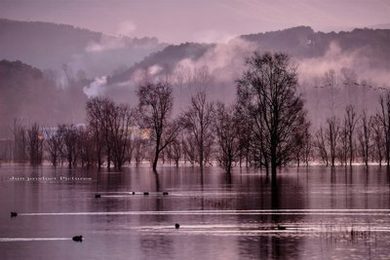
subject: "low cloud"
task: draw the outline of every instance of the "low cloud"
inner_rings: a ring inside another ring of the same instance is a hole
[[[86,48],[86,52],[101,52],[105,51],[118,49],[122,49],[126,47],[126,43],[125,39],[119,37],[103,36],[102,36],[99,42],[92,42],[88,44]]]
[[[87,86],[86,85],[83,89],[83,91],[89,98],[99,96],[104,95],[106,91],[107,77],[105,76],[101,76],[103,77],[97,77],[92,83]]]

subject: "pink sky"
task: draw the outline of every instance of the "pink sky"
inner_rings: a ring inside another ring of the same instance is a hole
[[[207,42],[218,41],[224,41],[236,35],[281,29],[301,25],[307,25],[321,31],[340,30],[348,30],[355,27],[368,27],[385,24],[390,28],[390,0],[252,0],[112,0],[0,0],[0,17],[19,20],[44,21],[69,24],[111,34],[124,34],[130,36],[157,36],[161,41],[172,42],[197,41]]]

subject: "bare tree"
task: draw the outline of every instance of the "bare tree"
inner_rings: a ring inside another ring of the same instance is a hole
[[[141,126],[151,130],[151,138],[154,147],[153,164],[153,171],[157,173],[157,165],[160,153],[172,142],[174,141],[179,132],[180,125],[169,120],[170,115],[172,111],[173,105],[172,88],[166,83],[147,83],[140,86],[137,92],[139,100],[139,109],[141,122]]]
[[[348,119],[344,118],[344,123],[340,128],[340,134],[339,141],[340,143],[338,151],[338,156],[341,163],[343,165],[347,166],[348,164],[349,144],[348,131],[347,120]]]
[[[330,117],[327,121],[326,139],[328,143],[330,152],[330,157],[331,167],[335,166],[335,161],[337,154],[337,144],[339,139],[340,129],[339,123],[335,116]]]
[[[293,159],[293,155],[296,144],[296,134],[306,121],[306,113],[303,107],[304,103],[301,97],[297,92],[297,78],[296,69],[291,63],[287,55],[280,53],[260,55],[256,53],[247,60],[248,69],[238,82],[238,100],[240,105],[244,107],[248,114],[253,119],[253,135],[257,140],[257,144],[254,148],[254,152],[264,154],[258,158],[257,164],[265,166],[267,170],[271,167],[272,181],[276,180],[277,167],[284,165]]]
[[[20,121],[21,120],[14,119],[14,121],[12,131],[14,139],[14,141],[13,158],[15,162],[25,162],[27,159],[27,134],[26,129]]]
[[[44,139],[41,128],[40,127],[37,123],[34,123],[27,131],[27,147],[29,154],[30,165],[38,165],[42,163],[43,151],[43,143]]]
[[[168,147],[167,152],[167,156],[169,160],[173,160],[175,164],[176,168],[177,167],[179,166],[179,162],[182,156],[182,142],[176,138]]]
[[[354,159],[354,140],[353,140],[355,128],[358,120],[356,113],[353,106],[349,104],[346,108],[345,113],[346,111],[345,120],[346,124],[345,124],[348,141],[349,161],[350,166],[351,166]]]
[[[91,130],[94,140],[93,144],[95,148],[98,168],[100,169],[103,163],[104,150],[106,146],[106,141],[108,137],[107,122],[107,118],[108,112],[107,112],[110,102],[110,100],[103,98],[96,97],[89,100],[86,105],[87,118],[89,126]]]
[[[250,163],[252,163],[251,154],[252,134],[252,120],[249,116],[241,106],[235,106],[235,119],[240,122],[236,123],[240,126],[240,134],[238,135],[239,141],[239,156],[238,154],[239,160],[239,166],[242,167],[242,163],[244,159],[245,161],[245,167],[249,167]]]
[[[327,167],[329,164],[329,153],[327,148],[325,134],[323,129],[322,127],[316,132],[315,137],[315,146],[318,150],[319,155],[321,159],[326,165]]]
[[[206,92],[200,92],[191,98],[191,106],[182,116],[181,121],[188,135],[191,135],[194,143],[190,145],[195,145],[196,149],[196,160],[199,164],[202,172],[204,165],[208,160],[208,158],[211,152],[211,148],[213,141],[213,132],[214,108],[214,104],[206,101]]]
[[[110,116],[108,122],[109,132],[110,134],[109,141],[112,153],[112,157],[114,164],[114,169],[120,170],[127,159],[128,153],[128,148],[131,144],[131,138],[132,114],[130,109],[125,105],[113,106],[113,111],[111,111]]]
[[[303,139],[302,157],[303,161],[306,165],[307,168],[309,165],[309,161],[311,160],[313,152],[313,143],[312,136],[310,132],[309,126],[306,126],[302,137]]]
[[[308,166],[310,153],[311,139],[310,141],[311,136],[309,132],[310,123],[306,121],[306,123],[302,125],[300,129],[295,134],[296,143],[295,152],[295,159],[297,163],[297,166],[300,167],[300,163],[302,159],[306,165],[307,166]]]
[[[374,160],[378,160],[380,167],[382,164],[383,156],[384,144],[384,140],[383,131],[381,126],[381,122],[382,122],[379,116],[380,115],[370,116],[370,126],[372,133],[371,137],[374,145],[373,144],[374,150]]]
[[[193,166],[194,166],[196,162],[197,152],[196,146],[192,145],[196,142],[194,136],[192,135],[188,135],[186,134],[183,138],[182,145],[184,154],[184,158],[186,162],[187,161]]]
[[[361,118],[361,124],[359,128],[360,128],[358,132],[358,138],[360,146],[360,149],[363,161],[367,167],[368,165],[369,160],[370,142],[370,131],[369,122],[365,111],[363,111]]]
[[[380,105],[381,109],[380,113],[377,114],[377,118],[379,119],[383,133],[384,140],[385,156],[386,165],[389,167],[390,165],[390,92],[387,92],[386,95],[381,95],[380,98]]]
[[[77,131],[78,138],[77,153],[80,157],[81,167],[87,167],[87,168],[91,167],[96,164],[96,152],[94,144],[94,139],[93,134],[90,128],[78,128]]]
[[[146,157],[147,151],[147,141],[141,138],[135,138],[135,139],[132,146],[134,147],[134,159],[136,163],[137,167]]]
[[[217,158],[221,166],[227,174],[230,174],[233,164],[238,158],[240,150],[240,141],[239,137],[240,135],[240,131],[237,119],[234,112],[234,107],[230,107],[226,108],[224,104],[218,103],[216,111],[216,116],[215,125],[218,147]]]
[[[47,129],[45,130],[46,140],[45,144],[46,149],[49,154],[49,158],[53,166],[57,166],[60,159],[61,153],[63,149],[63,145],[62,138],[57,129],[56,128],[54,132]]]
[[[63,145],[62,157],[67,161],[69,169],[76,167],[78,156],[77,158],[78,152],[78,141],[79,141],[77,128],[73,125],[67,125],[63,124],[58,126],[58,130],[60,135],[62,139]]]

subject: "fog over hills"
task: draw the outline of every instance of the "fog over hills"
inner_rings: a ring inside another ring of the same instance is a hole
[[[64,64],[72,68],[75,73],[79,71],[85,72],[87,76],[94,77],[110,73],[120,68],[129,66],[136,62],[141,60],[149,54],[163,48],[166,44],[159,43],[156,38],[135,38],[112,36],[101,33],[75,27],[70,25],[56,24],[44,22],[29,22],[0,19],[0,58],[11,60],[19,60],[43,70],[54,70],[60,73]]]
[[[0,19],[0,60],[5,59],[0,65],[1,78],[0,83],[1,106],[6,108],[2,113],[6,115],[2,121],[3,137],[7,125],[12,123],[12,118],[26,118],[38,121],[48,125],[55,124],[60,117],[61,121],[78,123],[84,121],[84,109],[86,98],[98,95],[108,96],[119,102],[136,104],[135,88],[143,82],[162,80],[170,82],[174,86],[175,106],[175,113],[180,113],[193,93],[205,89],[210,99],[228,102],[234,101],[236,91],[235,82],[243,72],[245,60],[252,52],[281,51],[288,53],[297,67],[301,87],[300,90],[306,100],[306,108],[315,125],[331,113],[333,109],[344,109],[346,104],[360,102],[369,110],[375,110],[378,102],[378,94],[390,81],[390,29],[356,29],[346,32],[331,33],[315,32],[311,27],[303,26],[276,31],[238,36],[226,43],[205,44],[201,43],[184,43],[176,45],[163,44],[154,38],[142,38],[116,37],[71,26],[37,22],[22,22]],[[332,99],[335,106],[331,109],[328,102]],[[7,100],[13,100],[12,105],[8,105]],[[34,117],[30,116],[30,111],[35,111]],[[32,77],[33,73],[40,77]],[[9,62],[17,60],[21,62]]]
[[[318,95],[312,91],[323,88],[327,77],[333,74],[335,87],[340,88],[351,82],[356,86],[362,87],[371,93],[376,103],[376,92],[389,83],[390,55],[390,30],[356,29],[349,32],[329,33],[315,32],[310,27],[303,26],[272,32],[244,35],[235,38],[227,43],[211,44],[188,43],[168,46],[163,50],[150,55],[140,62],[123,72],[109,76],[104,83],[99,85],[100,90],[105,89],[104,93],[115,98],[131,100],[134,95],[132,91],[144,78],[161,80],[168,79],[173,84],[177,86],[178,100],[178,110],[180,110],[180,103],[186,104],[190,95],[206,86],[211,98],[225,101],[233,101],[235,94],[235,80],[239,78],[244,68],[244,61],[252,52],[281,51],[288,53],[296,64],[303,91],[307,98],[307,103],[323,103],[318,101],[314,102],[312,96]],[[361,100],[351,95],[357,95],[358,91],[349,91],[349,94],[340,91],[338,95],[349,95],[347,98],[354,101]],[[128,96],[121,95],[117,93],[128,93]],[[325,117],[327,113],[318,113]],[[344,103],[340,98],[340,106]],[[325,100],[324,110],[327,104]],[[326,100],[326,95],[322,97]]]

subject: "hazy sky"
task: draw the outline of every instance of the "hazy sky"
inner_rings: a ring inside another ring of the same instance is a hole
[[[261,32],[301,25],[309,25],[315,29],[324,31],[346,29],[383,24],[390,24],[390,0],[56,0],[0,0],[0,17],[19,20],[44,21],[69,24],[111,34],[123,34],[131,36],[157,36],[161,41],[172,42],[195,41],[223,41],[240,34]]]

